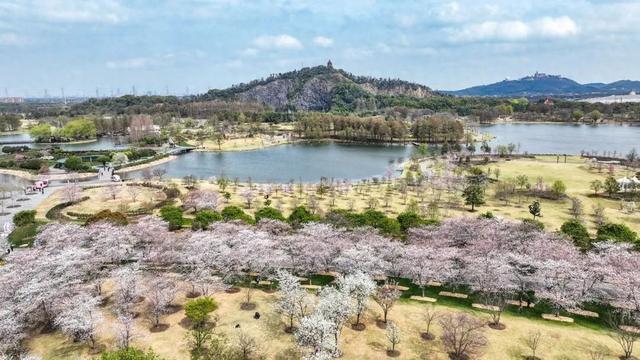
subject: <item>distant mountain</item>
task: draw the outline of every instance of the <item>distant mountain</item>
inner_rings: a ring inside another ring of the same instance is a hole
[[[272,75],[265,79],[255,80],[248,83],[239,84],[223,90],[213,89],[202,95],[198,96],[197,100],[235,100],[249,102],[257,102],[268,106],[276,110],[312,110],[325,111],[331,109],[335,101],[344,101],[345,97],[355,97],[360,98],[381,95],[401,95],[416,98],[423,98],[433,96],[433,92],[430,88],[423,85],[395,79],[384,79],[361,76],[356,76],[343,70],[334,68],[330,62],[325,66],[318,66]]]
[[[549,75],[537,72],[533,75],[514,80],[504,80],[493,84],[476,86],[460,90],[445,92],[453,95],[464,96],[510,97],[540,97],[544,96],[575,97],[599,96],[627,94],[632,91],[640,92],[640,81],[623,80],[614,82],[609,84],[597,83],[581,84],[573,80],[557,75]]]

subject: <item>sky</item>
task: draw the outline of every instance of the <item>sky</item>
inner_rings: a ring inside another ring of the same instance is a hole
[[[47,90],[49,96],[59,96],[63,87],[66,95],[100,96],[132,93],[134,85],[138,94],[170,94],[201,93],[211,88],[221,88],[305,66],[324,64],[330,59],[335,66],[358,75],[402,79],[420,83],[435,89],[451,90],[525,76],[536,71],[561,75],[583,82],[609,82],[621,79],[640,80],[640,25],[640,1],[620,0],[490,0],[419,1],[407,0],[246,0],[0,0],[0,95],[39,97]]]

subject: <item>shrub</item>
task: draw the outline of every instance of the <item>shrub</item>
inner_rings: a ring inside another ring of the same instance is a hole
[[[31,244],[36,237],[39,224],[35,223],[31,223],[15,228],[8,236],[8,242],[15,246],[20,246],[26,244]]]
[[[64,165],[66,169],[74,171],[83,170],[87,169],[88,165],[85,164],[80,157],[76,156],[69,156],[65,161]]]
[[[584,250],[587,250],[591,248],[591,239],[588,232],[586,227],[579,220],[572,219],[562,224],[561,228],[561,232],[569,237],[573,241],[574,245]]]
[[[282,221],[286,221],[284,217],[280,211],[272,207],[267,207],[260,208],[255,214],[255,221],[258,222],[262,219],[270,219]]]
[[[162,219],[169,223],[169,230],[176,230],[181,228],[184,223],[183,212],[180,208],[170,205],[168,205],[161,208],[160,213]]]
[[[200,229],[205,230],[214,222],[224,220],[221,214],[215,211],[211,210],[203,210],[196,213],[193,221],[192,222],[192,229],[196,230]]]
[[[207,296],[187,301],[184,307],[185,315],[192,323],[194,327],[198,327],[204,325],[209,318],[209,313],[215,311],[218,307],[217,303],[210,297]]]
[[[624,242],[633,243],[639,245],[640,243],[637,233],[632,230],[626,225],[624,224],[606,223],[598,228],[596,238],[597,241],[607,241]]]
[[[437,225],[441,222],[435,219],[426,219],[420,216],[416,213],[412,211],[406,211],[397,216],[397,220],[399,223],[402,231],[405,232],[411,228],[423,226],[428,225],[426,226],[433,225]]]
[[[400,235],[401,229],[399,221],[388,217],[383,213],[379,211],[373,210],[367,210],[362,213],[356,216],[356,221],[358,226],[370,226],[380,230],[382,233],[395,236]]]
[[[226,221],[236,220],[240,220],[248,224],[253,223],[253,218],[249,215],[244,212],[240,207],[234,206],[226,206],[221,212],[222,217]]]
[[[128,225],[128,220],[126,215],[120,212],[113,212],[107,209],[108,210],[103,210],[87,218],[85,223],[86,225],[99,222],[104,221],[112,223],[116,225]]]
[[[555,196],[559,198],[563,196],[565,194],[566,190],[566,186],[562,181],[558,180],[556,180],[552,185],[551,190],[554,196]]]
[[[306,207],[302,206],[297,206],[292,212],[287,219],[289,223],[294,226],[298,226],[304,223],[310,222],[318,220],[318,217],[314,216]]]
[[[101,360],[161,360],[162,358],[155,354],[151,349],[146,352],[135,348],[129,347],[131,348],[122,349],[115,351],[109,351],[101,353]]]
[[[175,199],[180,196],[180,192],[178,188],[176,187],[166,187],[168,188],[164,188],[163,191],[167,199],[167,200],[174,199]]]
[[[542,222],[538,220],[530,219],[527,218],[522,220],[523,224],[532,228],[540,231],[544,230],[545,226]]]
[[[24,145],[22,146],[6,146],[2,147],[2,152],[6,153],[11,154],[18,152],[24,152],[29,150],[29,147]]]
[[[495,215],[490,211],[486,211],[488,212],[482,213],[479,216],[479,218],[490,219],[494,219],[495,217]]]
[[[35,219],[36,211],[34,210],[26,210],[16,213],[13,217],[13,222],[16,227],[18,227],[30,224],[35,223]]]
[[[44,162],[42,160],[38,159],[28,159],[18,163],[18,167],[31,170],[39,170]]]

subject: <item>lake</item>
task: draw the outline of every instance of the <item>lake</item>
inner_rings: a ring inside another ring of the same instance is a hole
[[[361,179],[386,176],[387,170],[391,165],[396,177],[395,170],[399,164],[409,158],[413,150],[413,145],[364,145],[329,143],[299,143],[272,147],[253,151],[216,153],[210,152],[192,152],[181,156],[176,160],[159,165],[155,168],[165,169],[168,177],[180,178],[189,175],[202,179],[224,176],[231,179],[238,178],[245,182],[249,176],[256,182],[277,182],[284,183],[289,181],[318,182],[321,177],[340,179]],[[142,177],[142,171],[129,173],[129,177]]]
[[[127,149],[127,144],[120,144],[116,138],[112,137],[101,137],[94,141],[85,143],[69,144],[65,143],[57,144],[61,149],[71,151],[103,150],[112,150]],[[0,135],[0,142],[17,142],[24,141],[24,144],[13,144],[9,146],[27,145],[32,148],[42,148],[52,146],[48,144],[43,144],[27,143],[33,139],[26,133],[17,133],[19,134]]]
[[[238,178],[245,182],[249,176],[256,182],[286,182],[290,181],[317,182],[322,177],[353,180],[385,176],[391,163],[394,171],[399,162],[409,159],[414,147],[410,145],[364,145],[329,143],[302,143],[271,147],[254,151],[217,153],[209,152],[194,152],[180,156],[177,160],[162,164],[156,167],[166,169],[167,177],[177,178],[192,175],[200,179],[208,179],[214,176],[218,177],[223,175],[231,179]],[[495,124],[481,126],[479,131],[491,134],[496,137],[491,143],[492,147],[501,144],[515,143],[520,145],[520,152],[580,154],[583,150],[589,152],[597,151],[600,155],[605,151],[612,153],[625,154],[634,147],[640,150],[640,127],[613,125],[520,124]],[[124,149],[127,145],[117,145],[115,139],[104,137],[95,142],[83,144],[66,144],[61,146],[67,150],[113,149]],[[17,134],[0,136],[0,141],[21,141],[30,139],[27,134]],[[142,177],[142,170],[128,174],[132,177]]]
[[[595,126],[587,125],[557,124],[528,124],[517,123],[507,124],[481,125],[479,131],[483,133],[488,133],[496,137],[490,144],[493,148],[495,145],[512,143],[520,145],[520,152],[539,153],[554,153],[579,154],[583,151],[601,154],[605,151],[612,153],[615,151],[619,154],[627,154],[633,147],[640,151],[640,127],[636,126],[608,125],[599,125]],[[479,146],[476,151],[480,151]]]

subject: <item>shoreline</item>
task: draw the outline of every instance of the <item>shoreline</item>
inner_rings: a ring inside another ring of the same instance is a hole
[[[114,171],[115,174],[120,173],[125,173],[140,170],[145,168],[154,166],[162,164],[168,162],[172,161],[178,158],[178,155],[170,155],[147,163],[135,165],[129,167],[125,167]]]
[[[41,179],[46,178],[51,181],[55,181],[75,179],[87,179],[93,177],[97,177],[97,173],[75,173],[53,174],[33,174],[23,170],[5,169],[0,169],[0,174],[15,176],[25,180],[32,181],[36,181]]]
[[[486,126],[502,124],[510,124],[533,125],[586,125],[593,126],[604,125],[627,126],[635,127],[640,125],[640,121],[619,121],[607,120],[600,122],[595,123],[579,121],[551,121],[547,120],[541,121],[513,120],[509,118],[500,118],[493,121],[484,123],[479,123],[480,126]]]

